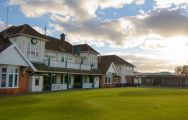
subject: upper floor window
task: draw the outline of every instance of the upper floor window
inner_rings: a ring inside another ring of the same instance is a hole
[[[127,65],[126,70],[133,70],[133,67],[129,66],[128,67]]]
[[[0,67],[0,88],[7,88],[18,87],[18,81],[19,83],[18,77],[18,73],[19,75],[18,70],[18,68],[16,67]]]
[[[92,57],[91,62],[91,67],[95,68],[96,66],[96,62]]]
[[[71,58],[73,57],[65,56],[64,59],[65,62],[72,62],[73,59]]]
[[[28,43],[27,46],[27,57],[31,60],[37,60],[39,58],[39,54],[40,46],[32,44],[33,43]]]

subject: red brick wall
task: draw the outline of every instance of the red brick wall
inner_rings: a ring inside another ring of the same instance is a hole
[[[0,95],[4,95],[15,94],[27,92],[28,90],[29,75],[28,71],[27,73],[26,71],[24,75],[23,73],[23,69],[20,69],[19,80],[19,87],[17,88],[6,88],[4,89],[0,88]]]

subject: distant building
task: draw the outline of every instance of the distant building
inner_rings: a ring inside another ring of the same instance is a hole
[[[136,73],[135,76],[135,81],[136,81],[140,84],[144,86],[187,86],[188,84],[188,79],[185,78],[185,76],[175,74],[167,72],[162,72],[158,73]]]

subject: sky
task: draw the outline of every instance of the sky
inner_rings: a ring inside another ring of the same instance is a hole
[[[44,28],[47,27],[47,35],[59,38],[61,33],[66,33],[66,40],[73,44],[87,43],[103,55],[114,54],[118,55],[129,62],[130,62],[136,66],[136,71],[143,72],[157,72],[166,71],[173,72],[176,66],[181,65],[188,64],[188,0],[0,0],[0,31],[6,28],[7,19],[6,15],[7,7],[8,7],[8,26],[15,25],[28,24],[44,35]]]

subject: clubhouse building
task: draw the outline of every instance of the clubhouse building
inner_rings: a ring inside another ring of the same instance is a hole
[[[115,55],[109,56],[100,56],[99,53],[87,44],[71,45],[66,39],[65,34],[61,34],[59,39],[41,34],[28,25],[24,24],[19,26],[12,26],[5,30],[0,32],[0,94],[14,94],[28,92],[39,92],[49,90],[63,90],[77,88],[90,88],[109,87],[113,87],[124,84],[129,83],[133,84],[134,68],[135,66]]]
[[[79,89],[118,87],[139,85],[148,86],[188,86],[188,80],[183,76],[171,74],[157,73],[135,73],[134,70],[135,66],[116,55],[109,55],[101,56],[100,53],[87,44],[83,44],[73,45],[69,43],[66,39],[65,34],[61,34],[59,39],[39,33],[30,26],[26,24],[18,26],[12,26],[5,30],[0,32],[0,95],[5,94],[17,94],[27,92],[38,92],[55,90]]]

